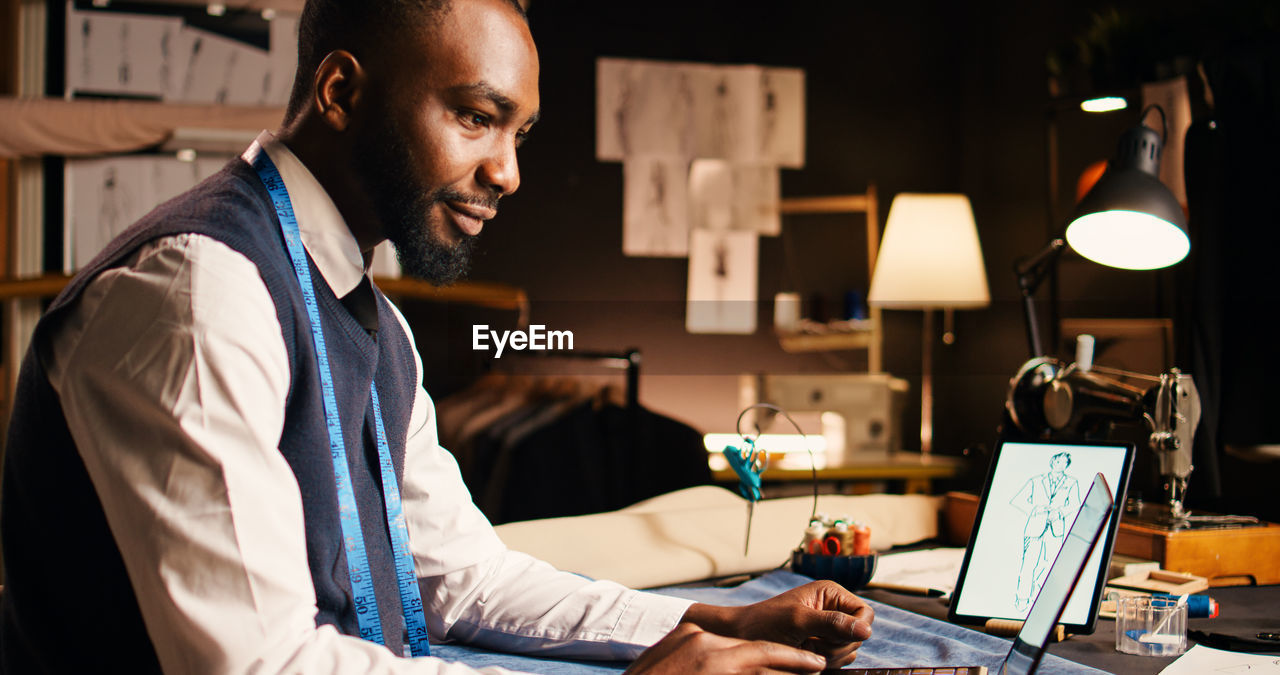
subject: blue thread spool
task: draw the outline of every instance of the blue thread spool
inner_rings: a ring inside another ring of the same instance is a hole
[[[1209,596],[1197,594],[1198,595],[1188,595],[1186,604],[1188,613],[1188,618],[1214,618],[1218,616],[1219,610],[1218,602]],[[1158,592],[1153,594],[1153,597],[1169,599],[1175,601],[1181,596]]]

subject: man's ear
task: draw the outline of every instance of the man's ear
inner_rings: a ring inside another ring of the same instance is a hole
[[[316,111],[325,124],[336,131],[344,131],[350,125],[355,107],[361,103],[367,81],[366,74],[356,57],[349,52],[342,50],[336,50],[327,55],[316,70],[314,85],[314,103]]]

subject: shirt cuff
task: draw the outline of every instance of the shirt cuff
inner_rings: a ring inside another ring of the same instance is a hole
[[[632,590],[630,599],[618,622],[613,634],[613,642],[620,645],[627,645],[634,650],[629,656],[633,659],[650,646],[662,639],[677,626],[690,606],[695,603],[691,600]]]

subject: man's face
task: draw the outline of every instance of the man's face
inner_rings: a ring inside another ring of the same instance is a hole
[[[1066,457],[1060,456],[1056,456],[1051,459],[1050,467],[1052,472],[1061,472],[1065,470],[1069,461]]]
[[[405,44],[391,47],[370,67],[372,115],[365,115],[357,127],[356,170],[372,200],[385,237],[393,243],[406,274],[438,283],[449,283],[466,272],[475,241],[485,221],[495,216],[499,198],[515,191],[520,184],[515,150],[538,116],[538,58],[526,24],[504,0],[454,0],[437,25],[424,28]]]

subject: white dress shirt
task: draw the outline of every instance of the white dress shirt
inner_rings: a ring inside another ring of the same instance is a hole
[[[184,234],[153,241],[91,283],[51,341],[46,368],[123,558],[159,661],[166,673],[460,673],[474,670],[434,658],[404,659],[379,646],[316,624],[316,600],[308,566],[301,496],[295,477],[279,450],[290,371],[274,304],[252,261],[223,244],[202,235]],[[524,554],[507,550],[470,498],[453,457],[438,444],[433,402],[421,386],[422,365],[415,351],[417,385],[408,434],[402,495],[432,642],[459,641],[499,649],[588,658],[631,658],[673,629],[690,603],[561,572]],[[263,147],[276,165],[291,196],[304,244],[324,279],[340,298],[357,286],[366,272],[359,247],[327,193],[289,149],[264,132],[244,154],[248,160]],[[410,328],[397,310],[396,315],[413,345]]]

